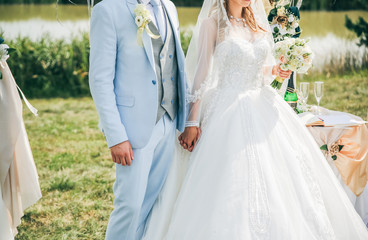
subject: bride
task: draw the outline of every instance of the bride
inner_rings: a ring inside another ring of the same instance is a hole
[[[368,232],[332,172],[318,146],[293,111],[270,85],[275,75],[287,78],[291,72],[282,72],[272,56],[273,40],[261,0],[205,0],[198,21],[187,56],[187,72],[189,81],[193,81],[191,95],[189,99],[190,111],[186,131],[179,137],[181,145],[193,153],[178,148],[167,181],[152,211],[151,216],[146,228],[144,239],[154,240],[257,239],[303,239],[307,240],[314,239],[368,239]],[[200,132],[197,127],[201,128],[202,134],[198,140]]]

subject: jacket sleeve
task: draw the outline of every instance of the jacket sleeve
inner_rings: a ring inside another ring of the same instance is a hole
[[[128,137],[124,126],[122,123],[116,103],[116,99],[114,89],[115,69],[116,65],[117,45],[117,37],[114,23],[111,17],[112,14],[106,6],[100,3],[93,8],[91,17],[90,42],[90,60],[89,81],[91,93],[100,118],[100,125],[105,136],[108,146],[111,147],[128,140]]]

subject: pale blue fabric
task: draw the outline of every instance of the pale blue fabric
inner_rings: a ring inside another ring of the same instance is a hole
[[[178,18],[175,6],[168,0],[162,1],[171,23],[175,37],[178,73],[173,80],[178,82],[179,108],[174,122],[166,113],[156,124],[158,105],[158,81],[156,73],[151,38],[144,32],[143,37],[143,47],[139,46],[136,39],[137,29],[134,17],[134,10],[137,4],[137,0],[104,0],[96,5],[93,9],[91,19],[90,43],[91,47],[90,56],[90,88],[100,119],[99,125],[105,136],[109,147],[114,146],[129,139],[133,149],[134,159],[131,166],[116,165],[116,180],[113,187],[115,196],[114,209],[110,217],[106,235],[106,240],[132,240],[141,238],[147,217],[162,187],[168,172],[174,149],[176,130],[183,131],[186,119],[186,105],[185,96],[187,87],[184,72],[184,54],[181,48]]]
[[[150,3],[150,5],[152,5],[157,25],[157,27],[160,33],[161,37],[164,42],[166,41],[166,22],[163,9],[160,0],[151,0]]]
[[[176,121],[172,121],[166,113],[157,124],[154,129],[151,138],[145,148],[141,149],[133,149],[134,155],[133,163],[130,167],[126,167],[116,164],[116,179],[113,189],[115,197],[114,206],[114,210],[110,217],[106,235],[106,240],[128,240],[141,239],[145,226],[147,218],[166,178],[173,155],[176,135],[176,128],[175,130]]]
[[[90,43],[91,47],[90,58],[90,88],[100,119],[100,127],[104,133],[109,147],[113,146],[122,142],[129,140],[133,148],[141,148],[145,147],[152,134],[156,121],[158,105],[157,94],[157,84],[151,39],[144,31],[143,38],[144,47],[139,46],[136,39],[137,29],[134,19],[134,10],[137,4],[137,0],[104,0],[93,8],[91,20]],[[178,75],[175,80],[178,81],[179,106],[177,118],[177,129],[183,132],[186,118],[186,104],[185,100],[186,88],[184,69],[184,54],[181,47],[178,18],[175,6],[170,0],[163,0],[162,2],[168,14],[175,36],[178,67]]]

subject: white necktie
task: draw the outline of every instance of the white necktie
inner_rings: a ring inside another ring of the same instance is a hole
[[[150,4],[152,5],[156,20],[157,24],[157,27],[160,33],[162,40],[165,41],[166,36],[165,19],[162,5],[160,0],[150,0]]]

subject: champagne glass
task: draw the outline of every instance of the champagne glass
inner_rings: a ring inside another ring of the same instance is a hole
[[[320,81],[316,81],[314,84],[314,92],[317,103],[318,103],[317,112],[318,116],[320,113],[320,102],[323,96],[324,84],[324,82]]]
[[[306,111],[306,105],[308,100],[309,94],[309,90],[310,86],[309,82],[301,82],[300,85],[300,98],[301,98],[303,111]]]

